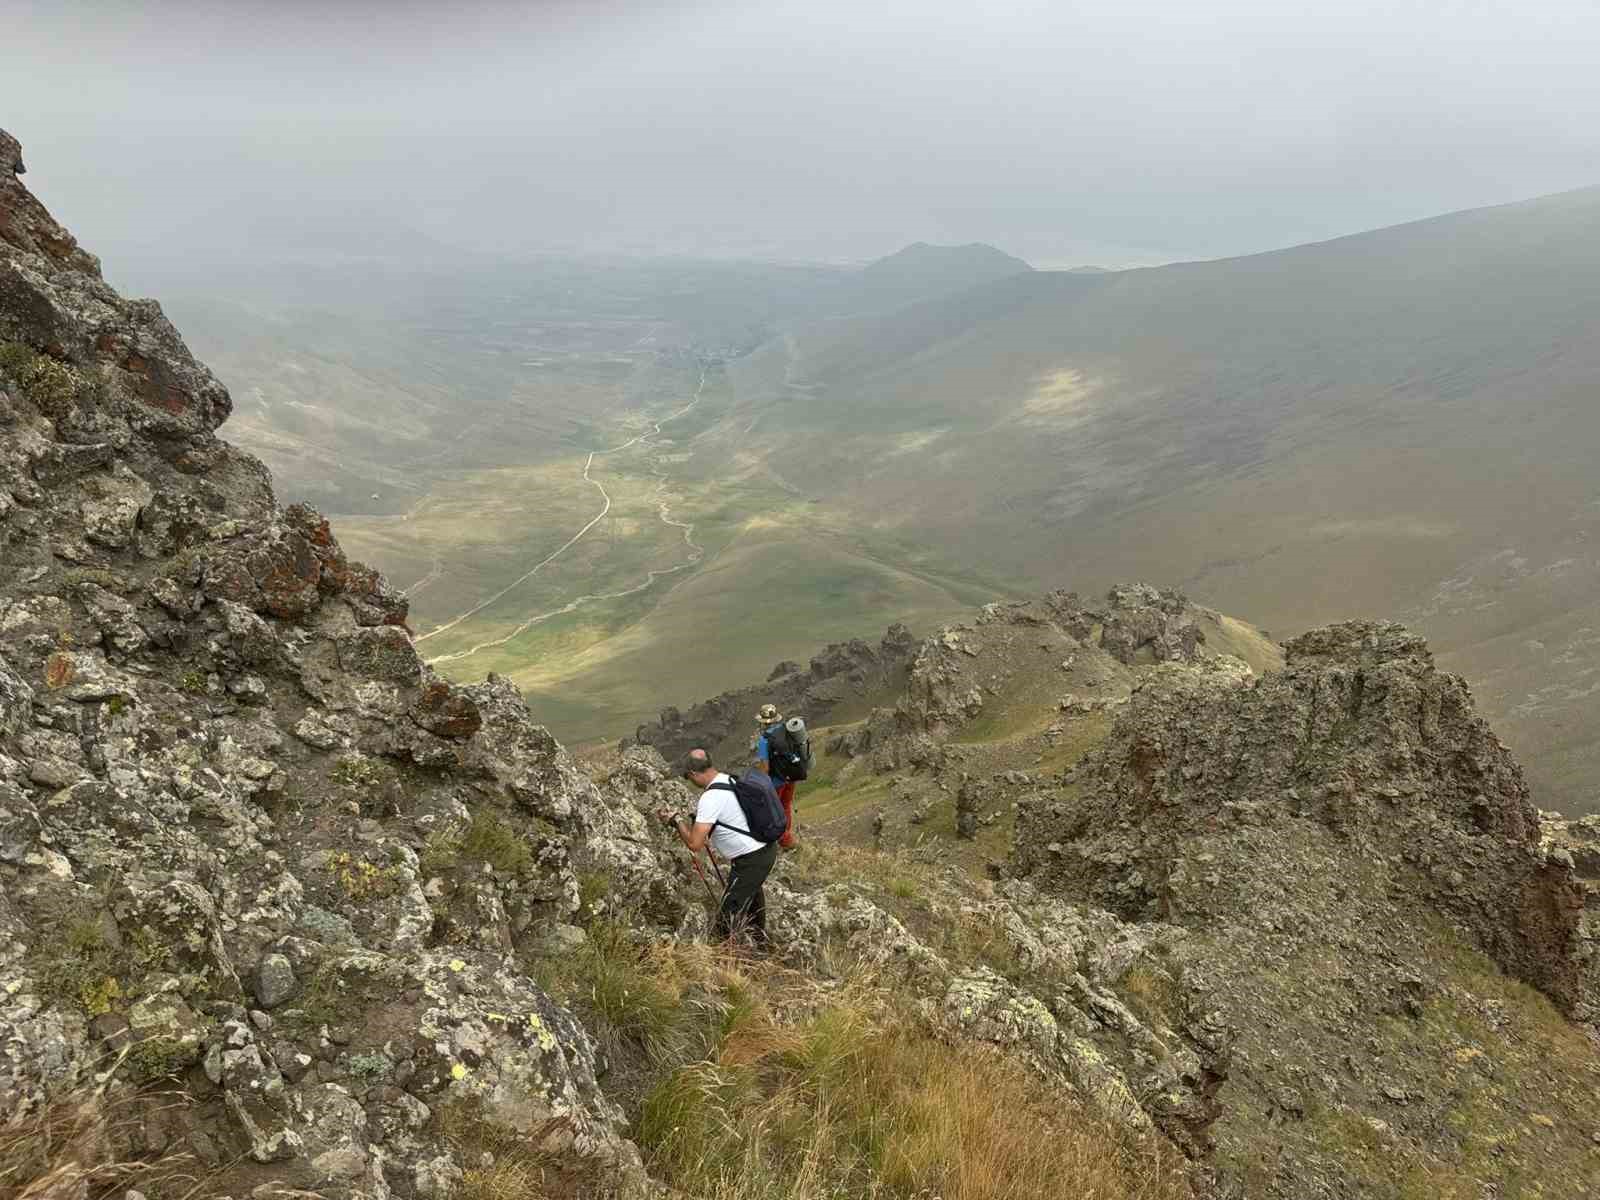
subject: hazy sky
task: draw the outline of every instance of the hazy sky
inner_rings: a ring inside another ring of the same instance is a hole
[[[0,47],[0,123],[23,141],[33,188],[115,270],[117,256],[198,253],[226,238],[324,238],[367,227],[379,239],[415,229],[449,244],[494,250],[598,249],[841,260],[874,257],[912,240],[992,242],[1043,265],[1126,264],[1247,252],[1600,181],[1600,8],[1591,0],[1058,0],[1054,2],[846,0],[564,3],[126,0],[9,0]]]

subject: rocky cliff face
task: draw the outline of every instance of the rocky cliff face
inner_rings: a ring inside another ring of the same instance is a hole
[[[1541,826],[1519,766],[1479,717],[1463,680],[1437,671],[1422,640],[1391,624],[1352,623],[1315,631],[1288,643],[1282,672],[1242,678],[1203,662],[1157,668],[1137,687],[1103,745],[1060,779],[1027,798],[1019,808],[1010,870],[1046,892],[1104,906],[1127,919],[1178,925],[1194,934],[1186,950],[1216,983],[1218,1002],[1240,1036],[1219,1136],[1235,1160],[1259,1170],[1254,1193],[1299,1196],[1389,1194],[1365,1189],[1356,1164],[1328,1152],[1323,1114],[1364,1123],[1381,1144],[1433,1139],[1443,1157],[1475,1155],[1471,1139],[1493,1136],[1466,1128],[1462,1090],[1479,1086],[1434,1056],[1465,1063],[1514,1053],[1476,1015],[1494,1011],[1484,967],[1463,968],[1472,950],[1542,991],[1570,1016],[1592,1022],[1600,1011],[1593,943],[1584,926],[1584,890],[1573,869],[1589,843],[1582,828],[1561,827],[1541,846]],[[1495,1103],[1509,1124],[1537,1119],[1566,1132],[1582,1161],[1591,1120],[1578,1096],[1597,1079],[1593,1050],[1573,1026],[1570,1060],[1528,1063],[1528,1078],[1500,1069]],[[1593,1163],[1584,1175],[1564,1174],[1558,1192],[1578,1195],[1593,1183]],[[1282,1130],[1266,1138],[1252,1122],[1264,1118]]]
[[[1101,602],[1086,601],[1073,592],[1053,592],[1040,601],[985,605],[973,622],[948,626],[913,649],[902,690],[893,703],[873,710],[862,726],[840,737],[831,749],[852,757],[871,756],[877,770],[938,768],[947,757],[946,744],[965,726],[1018,693],[1050,697],[1069,685],[1093,693],[1090,699],[1069,692],[1057,706],[1065,713],[1079,707],[1108,708],[1124,701],[1131,669],[1165,661],[1195,661],[1207,639],[1202,622],[1216,623],[1218,615],[1191,606],[1182,594],[1141,585],[1114,588]]]
[[[0,138],[0,475],[0,1108],[34,1105],[113,1061],[130,1089],[158,1078],[182,1078],[196,1103],[180,1110],[152,1105],[121,1153],[183,1146],[216,1165],[242,1157],[286,1184],[372,1195],[446,1195],[462,1168],[435,1129],[441,1106],[471,1101],[492,1119],[598,1163],[621,1191],[644,1179],[617,1110],[600,1089],[589,1035],[517,968],[516,953],[578,911],[580,872],[602,870],[670,925],[685,914],[659,837],[638,807],[583,776],[502,680],[456,688],[421,665],[405,628],[406,605],[375,573],[345,558],[326,522],[307,508],[279,509],[261,464],[214,436],[230,407],[227,391],[189,353],[154,301],[125,301],[101,280],[98,265],[21,185],[16,141]]]

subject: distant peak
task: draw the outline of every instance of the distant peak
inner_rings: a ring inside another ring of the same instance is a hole
[[[957,245],[941,245],[917,241],[864,267],[864,273],[888,266],[902,266],[915,262],[953,266],[962,265],[971,266],[987,264],[1005,268],[1003,273],[1008,274],[1034,270],[1029,263],[986,243],[976,242]]]

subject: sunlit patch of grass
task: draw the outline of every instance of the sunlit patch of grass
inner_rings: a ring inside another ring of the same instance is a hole
[[[1191,1195],[1176,1153],[1129,1140],[1073,1104],[1041,1090],[1037,1080],[990,1049],[949,1044],[869,988],[848,988],[787,1030],[746,1024],[726,1039],[740,1049],[686,1065],[663,1079],[644,1102],[637,1133],[656,1170],[673,1186],[698,1197],[815,1200],[833,1196],[944,1197],[953,1200],[1150,1200]]]

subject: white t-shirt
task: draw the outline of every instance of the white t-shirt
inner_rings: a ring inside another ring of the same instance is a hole
[[[711,847],[722,857],[730,860],[763,848],[764,844],[749,835],[749,826],[734,792],[724,785],[703,790],[698,802],[695,823],[712,825],[709,839]],[[718,772],[712,784],[732,783],[731,779],[727,774]]]

